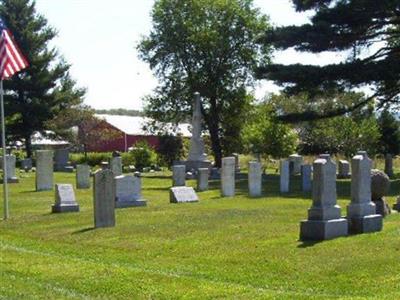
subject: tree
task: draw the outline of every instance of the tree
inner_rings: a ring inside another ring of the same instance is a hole
[[[5,108],[7,115],[7,131],[14,139],[24,139],[28,157],[32,156],[31,143],[31,134],[36,131],[44,131],[46,122],[52,119],[64,110],[82,103],[85,90],[75,87],[76,82],[70,78],[69,71],[70,67],[58,54],[55,48],[50,48],[49,43],[56,35],[55,29],[48,25],[46,19],[35,11],[35,2],[30,0],[1,0],[0,5],[0,14],[6,24],[13,34],[18,45],[30,64],[28,68],[4,82],[5,96]]]
[[[297,51],[316,53],[320,53],[325,51],[344,52],[348,53],[348,59],[340,63],[321,66],[298,64],[285,65],[279,64],[262,65],[258,69],[258,78],[264,78],[272,80],[284,87],[286,92],[292,95],[303,92],[309,93],[314,104],[313,108],[280,116],[282,120],[291,121],[307,120],[337,116],[355,110],[375,100],[379,101],[378,109],[386,103],[399,103],[400,87],[398,83],[400,78],[400,1],[385,0],[293,0],[296,10],[300,12],[312,10],[316,13],[311,18],[311,23],[298,26],[279,27],[268,31],[259,41],[269,48],[272,44],[275,49],[282,50],[294,47]],[[372,93],[348,105],[339,106],[327,111],[319,111],[318,106],[321,95],[346,91],[366,86],[371,87]]]
[[[142,40],[138,46],[141,59],[148,63],[161,82],[152,95],[146,98],[146,114],[160,121],[177,123],[188,118],[191,113],[194,92],[199,92],[203,99],[201,108],[204,118],[204,128],[209,131],[215,162],[219,167],[223,153],[232,153],[237,145],[232,141],[238,141],[249,102],[247,87],[254,84],[253,69],[258,63],[267,63],[269,50],[254,43],[256,37],[268,28],[267,19],[253,5],[252,0],[192,0],[188,1],[174,0],[156,0],[152,12],[153,29],[150,34]]]
[[[251,110],[247,117],[243,131],[243,140],[246,151],[254,154],[269,155],[276,158],[286,157],[294,152],[296,148],[298,139],[297,134],[294,129],[289,126],[276,121],[275,117],[274,108],[270,103],[266,102],[254,106]]]
[[[381,134],[380,143],[380,148],[381,146],[380,152],[383,154],[387,154],[398,155],[400,152],[400,123],[395,117],[388,109],[384,109],[379,116],[378,121],[379,129]]]
[[[168,167],[172,165],[174,161],[180,160],[183,154],[183,138],[179,135],[164,134],[159,136],[159,144],[157,148],[157,152],[162,163],[166,164]]]

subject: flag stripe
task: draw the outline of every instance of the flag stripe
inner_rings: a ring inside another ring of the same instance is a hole
[[[14,75],[14,74],[27,67],[28,63],[14,42],[11,33],[7,29],[3,28],[1,32],[0,39],[0,75],[1,79],[7,79]]]

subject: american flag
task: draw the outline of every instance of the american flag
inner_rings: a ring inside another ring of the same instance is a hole
[[[0,41],[0,76],[2,80],[10,78],[13,75],[28,66],[28,62],[21,53],[14,41],[11,33],[6,27],[2,19],[0,17],[0,34],[1,32]]]

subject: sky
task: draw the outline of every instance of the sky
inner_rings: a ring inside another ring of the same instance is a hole
[[[36,8],[38,13],[44,15],[50,25],[57,29],[59,35],[51,42],[71,66],[71,74],[79,86],[87,88],[85,103],[97,109],[120,108],[142,110],[142,98],[153,90],[157,86],[157,81],[146,63],[140,61],[135,48],[140,39],[151,31],[151,20],[150,13],[154,0],[146,0],[36,0]],[[297,25],[307,22],[310,15],[295,12],[289,0],[254,0],[255,6],[259,7],[262,12],[270,17],[270,22],[274,25]],[[331,53],[318,55],[300,55],[291,49],[283,52],[275,53],[273,61],[286,64],[298,62],[314,64],[324,64],[341,59],[340,55]],[[256,90],[256,96],[260,98],[267,92],[277,92],[279,89],[271,83],[266,81],[259,81]]]

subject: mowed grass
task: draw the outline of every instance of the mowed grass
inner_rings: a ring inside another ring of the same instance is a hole
[[[200,202],[189,204],[169,204],[170,177],[161,173],[143,178],[143,195],[148,201],[147,207],[116,210],[116,228],[93,229],[92,190],[77,190],[76,195],[81,208],[80,213],[50,214],[50,208],[54,200],[54,192],[34,192],[34,174],[21,174],[20,183],[11,185],[10,204],[11,220],[0,222],[0,299],[175,299],[179,298],[198,299],[232,298],[237,299],[361,299],[365,298],[384,299],[400,299],[400,214],[393,214],[385,219],[383,232],[353,236],[317,243],[303,243],[298,241],[300,220],[305,219],[311,203],[310,194],[300,192],[299,178],[293,180],[292,193],[284,196],[278,194],[278,175],[269,175],[263,182],[264,196],[256,199],[247,197],[247,179],[238,180],[236,198],[220,198],[218,182],[211,182],[211,191],[199,193]],[[350,185],[348,180],[338,181],[339,202],[343,215],[349,201]],[[74,174],[55,173],[55,183],[75,183]],[[400,181],[394,180],[388,201],[392,204],[399,190]]]

